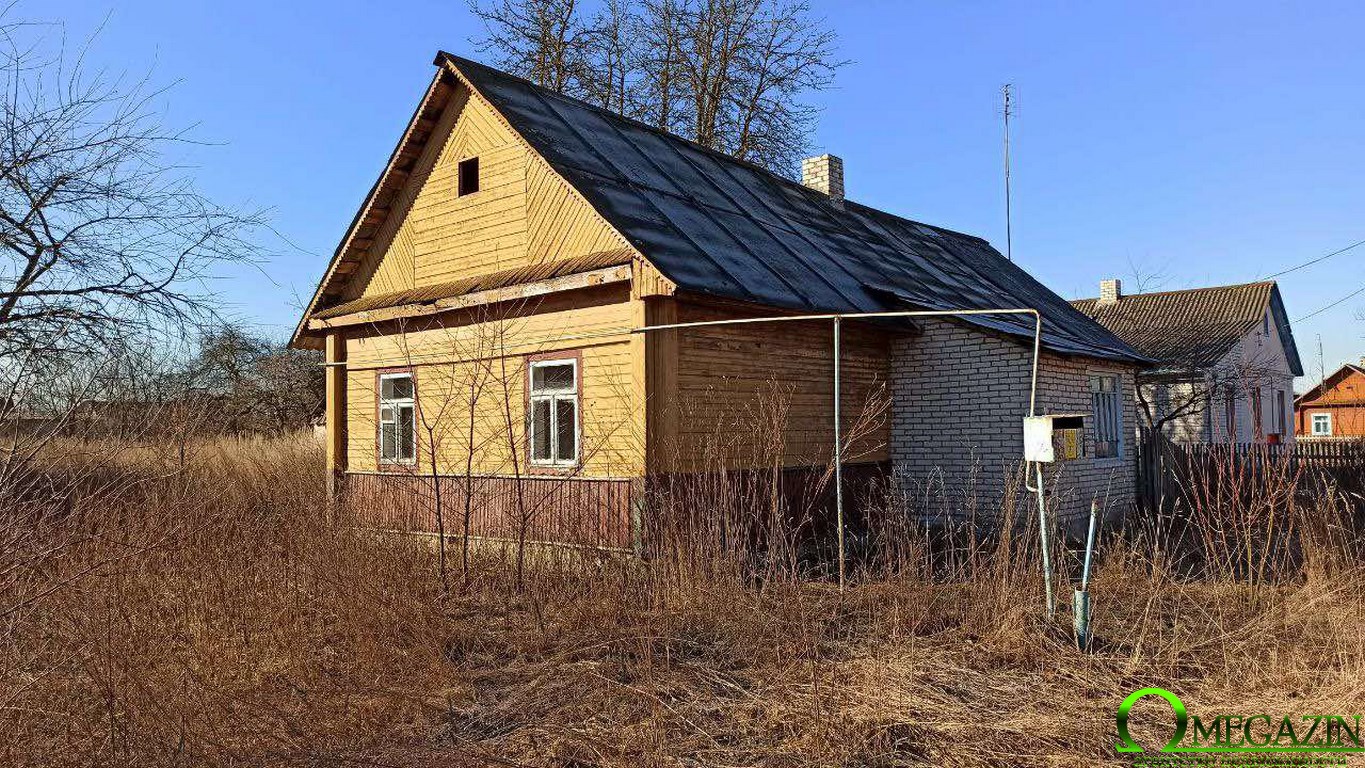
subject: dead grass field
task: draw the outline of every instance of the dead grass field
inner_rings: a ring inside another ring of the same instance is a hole
[[[1193,710],[1359,713],[1365,708],[1365,567],[1323,536],[1296,571],[1256,585],[1223,577],[1180,579],[1139,543],[1110,545],[1093,588],[1097,650],[1088,656],[1073,649],[1065,615],[1049,626],[1039,618],[1040,580],[1030,557],[1003,555],[955,579],[865,578],[843,595],[824,584],[701,576],[569,553],[534,560],[519,593],[507,555],[480,551],[470,573],[443,594],[432,548],[419,539],[371,536],[334,519],[324,503],[320,449],[304,440],[206,443],[187,453],[128,450],[116,462],[73,451],[50,465],[50,482],[33,490],[11,489],[0,519],[0,765],[111,765],[893,766],[1124,765],[1114,751],[1116,705],[1135,688],[1156,684],[1176,691]]]

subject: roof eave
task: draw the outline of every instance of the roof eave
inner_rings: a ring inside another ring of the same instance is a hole
[[[300,318],[287,346],[302,349],[321,349],[324,345],[321,339],[309,332],[308,322],[334,277],[339,264],[342,260],[383,185],[393,172],[397,161],[429,106],[447,70],[438,69],[400,137],[382,171],[371,187],[346,230],[312,296]]]

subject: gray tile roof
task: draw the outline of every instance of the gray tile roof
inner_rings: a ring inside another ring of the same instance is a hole
[[[1272,281],[1245,284],[1142,294],[1123,295],[1117,303],[1102,304],[1095,298],[1073,301],[1073,306],[1103,325],[1138,351],[1158,361],[1159,369],[1175,371],[1207,368],[1223,357],[1249,332],[1260,325],[1266,312],[1271,311],[1284,345],[1291,370],[1295,375],[1302,375],[1302,367],[1277,285]]]
[[[1044,345],[1055,352],[1142,362],[1145,357],[1069,305],[980,238],[904,219],[848,200],[840,210],[819,193],[747,163],[477,63],[442,52],[436,61],[450,64],[482,94],[530,144],[659,270],[686,292],[742,300],[779,308],[817,312],[858,312],[916,309],[1038,308],[1044,315]],[[966,321],[1015,336],[1032,337],[1032,319],[1016,316],[975,316]]]

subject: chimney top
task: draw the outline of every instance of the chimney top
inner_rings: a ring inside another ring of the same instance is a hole
[[[834,155],[826,154],[821,156],[802,159],[801,168],[803,185],[827,195],[834,206],[842,208],[844,199],[844,168],[842,159]]]
[[[1100,292],[1098,304],[1105,305],[1118,303],[1122,296],[1121,280],[1117,279],[1105,279],[1100,282]]]

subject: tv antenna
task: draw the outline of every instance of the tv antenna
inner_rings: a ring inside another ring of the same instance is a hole
[[[1001,89],[1003,100],[1003,122],[1004,176],[1006,227],[1006,258],[1012,261],[1012,239],[1010,169],[1010,149],[1009,124],[1012,111],[1012,83],[1005,83]]]

